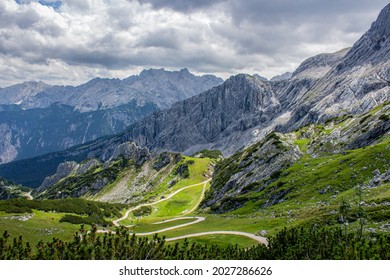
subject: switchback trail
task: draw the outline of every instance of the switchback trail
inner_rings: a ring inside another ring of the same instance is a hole
[[[208,235],[238,235],[247,237],[252,239],[258,242],[263,244],[268,245],[268,242],[266,238],[254,235],[249,233],[236,231],[211,231],[209,232],[203,232],[185,235],[171,238],[167,238],[166,241],[174,241],[187,238],[203,236]]]
[[[198,207],[204,197],[207,183],[211,181],[211,179],[209,179],[200,183],[184,187],[174,192],[168,196],[164,198],[154,202],[142,204],[127,210],[125,214],[120,218],[113,221],[113,224],[119,228],[119,222],[128,218],[128,217],[131,212],[140,208],[143,206],[151,206],[167,200],[171,198],[180,192],[189,188],[197,186],[203,184],[202,193],[197,203],[191,210],[187,211],[180,216],[171,219],[158,222],[152,224],[162,224],[174,221],[180,220],[191,219],[195,219],[194,221],[150,232],[136,233],[136,235],[141,236],[146,236],[173,230],[195,224],[206,220],[206,217],[199,217],[183,216],[189,214],[195,211]],[[234,231],[211,231],[207,232],[202,232],[180,236],[165,239],[168,241],[174,241],[187,238],[203,236],[210,235],[235,235],[244,236],[252,239],[258,242],[263,244],[268,245],[268,242],[266,238],[254,235],[246,232]],[[97,230],[98,233],[115,233],[115,231],[107,230]],[[133,226],[131,226],[124,226],[129,228]]]
[[[203,197],[206,185],[208,185],[206,184],[212,180],[210,179],[207,180],[200,183],[187,186],[178,190],[166,197],[160,200],[150,203],[141,204],[137,206],[126,211],[126,213],[119,219],[113,221],[113,224],[116,226],[120,226],[118,222],[119,222],[126,219],[131,212],[140,208],[144,206],[151,206],[167,200],[171,198],[180,192],[189,188],[203,184],[204,185],[202,193],[202,197]],[[189,213],[195,210],[198,206],[201,201],[202,200],[200,200],[195,207],[188,212],[186,213]]]

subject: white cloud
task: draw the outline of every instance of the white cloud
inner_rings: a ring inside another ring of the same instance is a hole
[[[312,55],[322,52],[336,51],[344,47],[349,46],[365,32],[387,1],[378,0],[374,1],[329,0],[328,6],[316,0],[297,0],[294,7],[289,7],[286,0],[268,1],[248,1],[228,0],[204,1],[175,1],[153,0],[140,1],[130,0],[48,0],[44,1],[30,0],[1,0],[0,8],[0,87],[27,80],[42,80],[49,83],[78,84],[95,76],[116,77],[122,78],[150,67],[173,69],[187,67],[192,71],[199,74],[212,72],[226,77],[240,72],[255,73],[270,77],[285,71],[292,71],[302,61]]]

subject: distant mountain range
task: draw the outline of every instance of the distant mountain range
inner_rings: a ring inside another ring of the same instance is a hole
[[[86,158],[97,158],[105,162],[119,144],[133,142],[154,152],[171,151],[190,154],[203,149],[219,149],[226,157],[263,140],[271,132],[287,133],[313,123],[322,124],[333,118],[364,114],[373,108],[390,100],[390,4],[381,11],[371,28],[351,48],[330,54],[321,54],[306,60],[294,72],[289,79],[265,80],[260,77],[241,74],[232,77],[220,85],[176,103],[171,108],[158,111],[132,124],[122,133],[112,136],[106,137],[63,151],[0,166],[0,175],[17,182],[33,186],[39,185],[46,176],[54,174],[59,163],[71,160],[81,161]],[[382,132],[369,135],[385,135],[388,131],[388,120],[385,115],[383,125],[377,129]],[[83,103],[83,107],[76,107],[81,111],[96,106]],[[100,108],[108,108],[110,103],[106,102]],[[370,136],[365,135],[366,131],[362,131],[360,137]],[[151,103],[162,108],[161,104]]]
[[[222,83],[223,80],[212,75],[196,76],[192,74],[186,69],[171,72],[163,69],[151,69],[142,71],[139,75],[131,76],[123,80],[97,78],[79,86],[53,86],[40,82],[28,82],[0,89],[0,153],[0,163],[4,163],[64,149],[93,140],[105,135],[111,135],[121,131],[131,124],[157,110],[169,108],[173,103],[190,97]]]

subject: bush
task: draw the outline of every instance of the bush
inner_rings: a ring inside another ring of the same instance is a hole
[[[92,215],[87,217],[83,217],[72,215],[68,215],[69,214],[66,215],[60,219],[60,222],[67,222],[73,224],[80,224],[97,225],[105,227],[110,226],[112,226],[112,223],[108,221],[107,221],[102,217],[99,216],[95,214]]]
[[[165,239],[155,235],[150,239],[146,237],[137,237],[124,229],[117,229],[116,234],[110,234],[100,235],[96,233],[97,228],[93,227],[91,231],[87,231],[82,227],[79,232],[75,233],[72,241],[66,242],[56,238],[48,242],[40,241],[33,252],[30,245],[24,242],[22,236],[9,241],[9,235],[6,231],[0,238],[0,259],[23,259],[56,260],[62,259],[71,260],[148,260],[154,259],[169,260],[260,260],[264,259],[273,260],[321,260],[334,259],[338,260],[359,259],[379,259],[388,260],[390,256],[390,237],[389,233],[381,234],[372,234],[361,237],[357,232],[346,233],[338,227],[334,228],[324,227],[320,228],[311,226],[307,228],[294,228],[281,230],[274,236],[270,236],[268,247],[262,244],[248,248],[240,248],[236,246],[221,247],[217,245],[199,244],[186,241],[173,244],[165,244]]]
[[[103,217],[109,217],[120,216],[120,210],[124,208],[127,205],[119,204],[113,204],[100,202],[90,201],[82,199],[76,198],[70,199],[44,200],[35,200],[15,199],[3,201],[0,201],[0,211],[4,211],[7,213],[31,213],[33,209],[48,212],[52,211],[55,212],[72,213],[80,215],[88,215],[97,214]]]
[[[137,217],[150,215],[152,212],[152,207],[148,206],[142,206],[138,209],[136,209],[132,211],[133,215]]]
[[[386,121],[390,120],[390,115],[382,114],[379,118],[379,120]]]
[[[188,178],[190,174],[189,173],[189,166],[188,168],[189,163],[187,162],[184,163],[179,165],[174,172],[174,175],[178,175],[183,178]]]
[[[204,149],[192,155],[192,157],[206,158],[210,158],[214,159],[223,158],[222,152],[218,150],[210,150]]]

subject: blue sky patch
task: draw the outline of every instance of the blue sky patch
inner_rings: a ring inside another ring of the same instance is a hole
[[[14,0],[19,4],[28,4],[32,2],[37,2],[41,4],[42,5],[53,7],[55,9],[61,8],[62,2],[61,0],[37,0],[39,1],[33,0]]]

